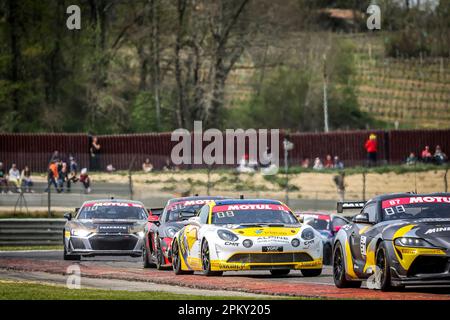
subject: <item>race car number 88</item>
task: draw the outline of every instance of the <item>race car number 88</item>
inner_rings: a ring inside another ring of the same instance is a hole
[[[234,212],[232,211],[226,211],[224,212],[217,212],[217,214],[216,214],[218,218],[233,217],[234,217]]]
[[[405,209],[403,205],[399,205],[399,206],[384,208],[386,215],[392,215],[396,213],[404,213],[405,211]]]

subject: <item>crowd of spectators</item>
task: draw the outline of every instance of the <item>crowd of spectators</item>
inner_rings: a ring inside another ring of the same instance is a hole
[[[83,185],[85,194],[91,192],[89,175],[87,173],[87,168],[83,168],[81,171],[80,176],[78,176],[78,164],[75,158],[70,154],[68,161],[59,156],[59,152],[55,151],[52,156],[49,162],[49,166],[47,172],[47,179],[48,185],[44,192],[49,192],[53,186],[57,193],[66,192],[71,192],[72,184],[79,182]]]
[[[27,165],[20,171],[15,163],[12,164],[10,169],[8,170],[4,167],[4,163],[0,162],[0,193],[14,193],[29,192],[33,192],[32,188],[33,182],[31,176],[31,170]]]
[[[420,157],[418,157],[414,152],[410,152],[409,156],[406,159],[406,164],[409,165],[415,165],[419,162],[424,162],[422,163],[441,165],[447,162],[448,161],[448,157],[447,156],[439,145],[436,145],[434,153],[430,150],[430,146],[426,145],[422,151],[421,150]]]
[[[301,164],[300,164],[302,168],[311,168],[315,170],[332,169],[343,169],[344,167],[344,163],[340,160],[339,156],[335,155],[334,157],[329,154],[324,158],[324,162],[320,157],[316,157],[313,162],[312,166],[309,158],[304,158],[301,162]]]

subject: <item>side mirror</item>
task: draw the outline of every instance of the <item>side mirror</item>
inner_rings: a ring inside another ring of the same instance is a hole
[[[72,220],[72,213],[68,212],[66,213],[64,213],[64,218],[68,220],[68,221]]]
[[[336,234],[342,227],[343,226],[334,226],[332,230],[334,234],[335,233]]]
[[[297,216],[297,219],[301,222],[299,223],[304,223],[304,216]]]
[[[367,213],[361,213],[363,214],[359,214],[353,217],[352,221],[355,223],[367,224],[371,224],[370,220],[369,222],[369,217]]]

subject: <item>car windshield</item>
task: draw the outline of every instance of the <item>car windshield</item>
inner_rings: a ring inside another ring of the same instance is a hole
[[[412,219],[434,219],[438,218],[445,219],[450,219],[450,197],[436,197],[410,197],[390,199],[382,202],[383,220]]]
[[[213,209],[212,218],[212,224],[219,224],[223,225],[228,224],[253,225],[279,225],[299,225],[300,223],[291,211],[287,207],[279,205],[253,205],[259,209],[251,209],[249,205],[235,205],[237,206],[229,205],[227,206],[218,206]]]
[[[126,203],[122,204],[118,203],[113,205],[99,205],[95,204],[83,207],[78,215],[78,219],[109,219],[132,220],[146,220],[147,216],[145,210],[142,206],[131,204]]]
[[[304,219],[304,223],[311,226],[312,227],[317,230],[329,230],[330,226],[330,222],[329,220],[321,219],[318,218],[313,216],[305,216]]]
[[[198,200],[192,201],[186,200],[188,201],[182,201],[173,203],[168,205],[165,218],[165,222],[173,222],[182,220],[187,218],[191,216],[195,216],[198,210],[200,209],[207,203],[212,200]]]

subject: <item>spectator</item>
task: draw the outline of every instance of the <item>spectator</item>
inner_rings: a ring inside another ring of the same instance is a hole
[[[48,177],[47,175],[48,184],[47,189],[46,187],[45,192],[50,192],[51,185],[53,185],[58,193],[59,193],[57,182],[59,175],[58,168],[58,164],[57,160],[53,160],[50,164],[48,170]]]
[[[335,176],[334,179],[333,179],[336,185],[339,199],[339,201],[343,202],[345,198],[345,172],[341,172],[340,174]]]
[[[116,171],[116,169],[112,164],[108,164],[106,168],[106,171],[109,173],[114,173],[112,172]]]
[[[15,191],[17,192],[21,192],[20,186],[21,182],[21,176],[20,172],[17,168],[17,164],[13,163],[11,168],[9,171],[8,180],[11,186],[14,187]]]
[[[249,160],[248,162],[249,157],[248,154],[244,154],[240,161],[238,168],[237,166],[237,171],[240,173],[252,173],[256,170],[254,168],[249,165]]]
[[[334,162],[333,164],[332,156],[328,154],[326,157],[324,167],[329,169],[333,168]]]
[[[29,167],[29,166],[26,165],[22,171],[21,173],[21,177],[22,185],[27,193],[33,192],[34,191],[30,188],[33,186],[33,182],[31,178],[31,171]]]
[[[149,158],[146,158],[143,164],[142,165],[142,170],[146,173],[148,173],[152,171],[153,170],[153,166],[152,163],[151,163]]]
[[[371,135],[370,133],[369,139],[366,141],[365,146],[366,152],[367,150],[368,164],[370,166],[375,166],[377,162],[377,144],[376,135],[372,133]]]
[[[91,186],[90,188],[91,183],[90,178],[87,171],[87,168],[83,168],[81,171],[80,177],[79,180],[83,185],[84,187],[85,193],[87,193],[87,194],[91,192]]]
[[[76,175],[78,171],[78,165],[75,158],[71,155],[69,157],[69,169],[70,173],[74,173]]]
[[[430,151],[429,146],[425,146],[425,148],[421,153],[421,157],[422,161],[426,163],[430,163],[432,160],[432,155]]]
[[[417,158],[414,152],[411,152],[407,158],[406,161],[406,165],[415,165],[417,162]]]
[[[319,157],[316,157],[314,161],[313,169],[316,170],[321,170],[323,169],[323,165],[322,162]]]
[[[340,160],[338,156],[335,156],[334,158],[333,167],[337,169],[344,169],[344,165],[342,161]]]
[[[434,160],[436,164],[440,165],[444,164],[447,160],[447,155],[444,153],[439,145],[437,145],[435,151],[434,156]]]
[[[301,163],[301,167],[305,168],[309,168],[310,166],[310,159],[308,158],[304,158],[302,162]]]
[[[67,164],[65,162],[61,164],[61,167],[58,172],[58,177],[57,181],[58,181],[57,185],[58,185],[59,192],[64,192],[64,185],[66,182],[68,189],[70,184],[69,179],[69,170]]]
[[[262,156],[261,159],[259,166],[262,168],[267,168],[272,166],[273,162],[273,156],[270,148],[268,147],[267,147]]]
[[[6,193],[8,190],[8,179],[7,174],[4,168],[4,166],[2,162],[0,162],[0,192],[2,193]]]
[[[101,146],[98,142],[98,139],[95,135],[92,139],[92,142],[89,150],[90,154],[90,170],[93,171],[98,171],[100,168],[100,154]]]

